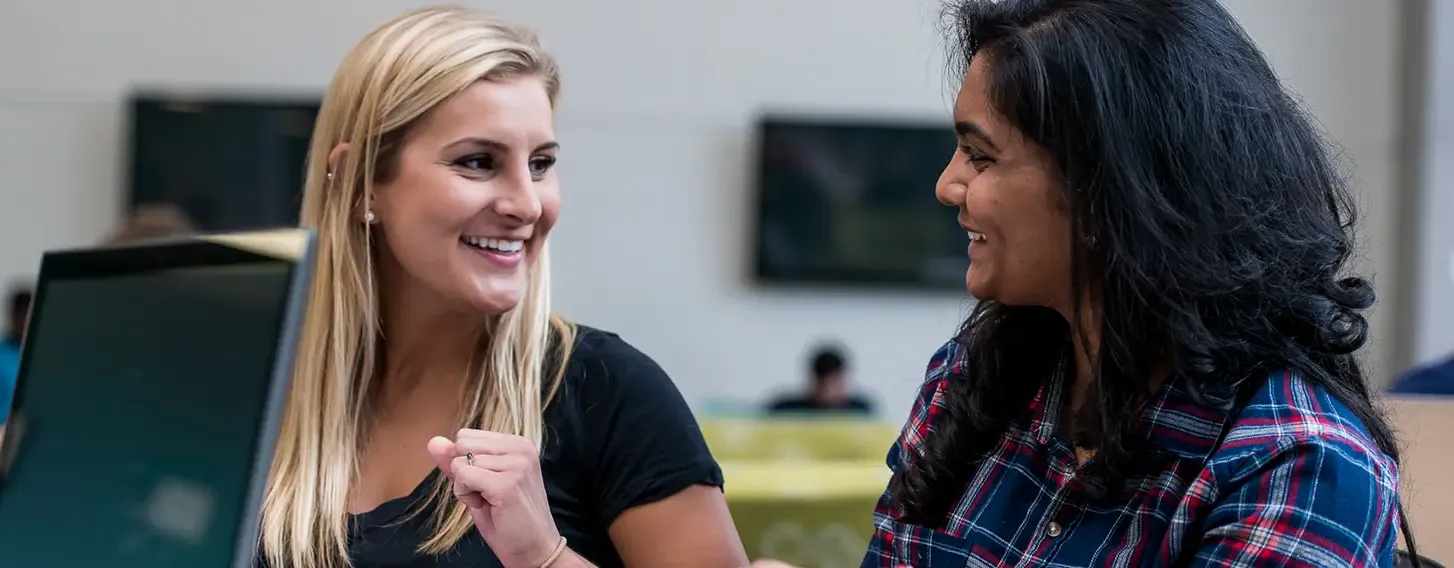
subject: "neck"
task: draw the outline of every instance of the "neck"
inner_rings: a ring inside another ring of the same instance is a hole
[[[380,409],[386,411],[422,404],[437,408],[439,399],[458,402],[469,381],[470,366],[486,331],[486,318],[477,314],[466,314],[430,308],[428,302],[416,300],[417,295],[384,293],[382,297],[383,341],[381,346],[384,363],[379,393]]]
[[[1099,348],[1099,317],[1088,301],[1083,301],[1077,315],[1071,306],[1056,309],[1066,320],[1070,327],[1071,348],[1073,355],[1073,385],[1074,399],[1078,399],[1083,392],[1088,390],[1094,379],[1094,367]]]
[[[1059,413],[1072,436],[1071,442],[1074,446],[1078,463],[1085,464],[1096,454],[1094,448],[1082,448],[1076,433],[1085,425],[1081,422],[1084,406],[1093,395],[1095,379],[1095,369],[1099,346],[1099,317],[1089,301],[1082,301],[1079,311],[1074,310],[1074,303],[1069,303],[1057,309],[1069,324],[1073,375],[1069,395]]]
[[[1089,301],[1083,302],[1079,314],[1080,325],[1071,324],[1071,347],[1073,355],[1074,377],[1070,400],[1070,408],[1078,410],[1094,388],[1100,344],[1100,314]],[[1163,357],[1152,362],[1152,367],[1147,370],[1147,395],[1155,392],[1167,378],[1171,369],[1171,361]],[[1060,308],[1060,313],[1069,322],[1076,321],[1071,318],[1072,310]]]

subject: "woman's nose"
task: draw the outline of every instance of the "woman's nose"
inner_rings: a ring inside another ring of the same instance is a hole
[[[518,176],[512,175],[506,183],[507,188],[503,195],[495,201],[494,208],[497,214],[523,224],[534,223],[542,214],[542,205],[533,179],[530,175]]]
[[[964,204],[968,183],[973,177],[972,169],[958,164],[952,159],[942,173],[936,184],[935,192],[937,200],[948,206],[960,207]],[[967,172],[962,170],[972,170]]]

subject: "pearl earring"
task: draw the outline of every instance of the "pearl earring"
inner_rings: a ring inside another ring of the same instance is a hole
[[[330,171],[326,173],[326,180],[331,182],[334,178],[334,173]]]
[[[375,214],[371,210],[367,210],[364,217],[366,223],[372,224],[376,218]]]

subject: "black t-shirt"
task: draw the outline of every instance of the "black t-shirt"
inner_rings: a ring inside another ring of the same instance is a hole
[[[661,500],[697,484],[722,487],[722,472],[710,454],[696,420],[669,376],[651,359],[614,334],[581,326],[559,392],[544,413],[544,437],[541,467],[555,522],[572,550],[601,568],[624,566],[607,533],[608,526],[626,509]],[[408,516],[421,499],[427,499],[438,474],[438,469],[407,497],[386,502],[372,511],[354,517],[349,547],[355,568],[484,568],[501,566],[478,532],[472,530],[451,552],[434,558],[415,552],[432,531],[431,513]]]

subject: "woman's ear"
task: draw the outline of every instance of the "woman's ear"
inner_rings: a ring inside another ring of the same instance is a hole
[[[347,158],[347,154],[350,149],[350,143],[340,143],[331,150],[328,157],[327,181],[331,184],[342,180],[343,173],[341,169]],[[376,216],[372,209],[370,195],[360,195],[354,207],[353,215],[360,223],[371,224],[376,221]]]
[[[340,143],[331,150],[328,156],[326,176],[331,181],[342,175],[340,169],[351,145],[348,143]]]

